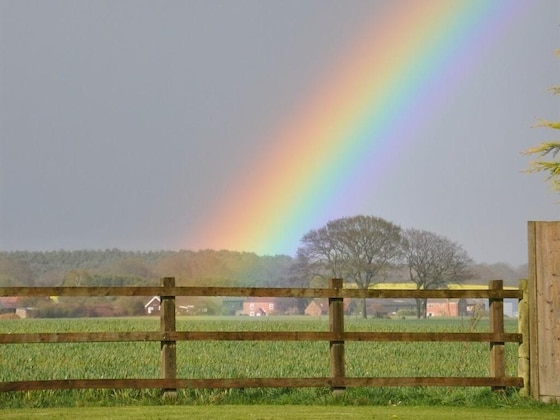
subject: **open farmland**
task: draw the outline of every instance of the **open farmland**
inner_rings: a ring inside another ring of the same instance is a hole
[[[0,344],[0,381],[57,379],[130,378],[158,378],[160,374],[160,344],[147,343]],[[204,342],[177,342],[178,378],[289,377],[329,376],[328,342],[264,342],[208,341]],[[346,368],[348,376],[487,376],[489,372],[488,343],[382,343],[346,342]],[[177,330],[192,331],[328,331],[327,318],[295,317],[264,317],[260,318],[230,317],[178,317]],[[159,330],[159,318],[142,318],[1,320],[0,328],[1,333],[48,332],[155,331]],[[83,391],[50,391],[0,394],[0,406],[55,405],[105,403],[136,403],[143,400],[158,400],[158,390],[87,390]],[[491,397],[488,389],[480,388],[372,388],[368,389],[349,389],[346,396],[355,404],[415,403],[427,398],[431,401],[463,403]],[[322,403],[331,396],[328,389],[281,389],[211,390],[179,390],[179,401],[203,403],[213,402],[226,403],[255,402]],[[389,320],[383,319],[362,319],[347,317],[345,327],[347,331],[485,331],[489,328],[484,318],[475,325],[468,319]],[[517,344],[506,344],[507,376],[517,376]],[[517,320],[506,320],[506,331],[517,331]]]

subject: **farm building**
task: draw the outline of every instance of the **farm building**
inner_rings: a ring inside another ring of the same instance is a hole
[[[249,298],[247,301],[243,302],[243,306],[242,315],[255,316],[266,316],[275,313],[276,309],[276,298],[264,298]]]
[[[23,308],[16,308],[15,313],[18,317],[19,318],[23,319],[28,318],[35,318],[38,316],[38,312],[36,308],[25,308],[21,307]]]
[[[369,299],[366,301],[367,313],[373,317],[378,318],[387,318],[390,312],[384,301],[380,299]]]
[[[19,297],[0,297],[0,315],[11,316],[19,318],[31,318],[37,316],[37,312],[35,308],[23,307],[22,303]]]
[[[328,299],[313,299],[304,310],[305,315],[315,316],[328,315]],[[352,299],[344,299],[344,314],[350,314]]]
[[[408,311],[412,311],[416,310],[416,303],[415,299],[408,298],[404,299],[400,298],[396,299],[372,299],[379,302],[387,309],[389,314],[396,314],[400,310]]]
[[[0,297],[0,314],[7,313],[15,313],[18,306],[18,298],[16,297]]]
[[[428,299],[426,309],[427,316],[432,317],[446,316],[447,317],[470,316],[474,314],[477,305],[484,307],[484,303],[478,300],[456,299]]]
[[[160,311],[160,306],[161,302],[159,296],[154,296],[144,305],[145,311],[145,313],[149,315],[153,314],[161,312]]]
[[[304,312],[305,315],[314,316],[319,316],[328,314],[328,301],[325,299],[313,299],[305,309]]]
[[[426,315],[429,317],[438,317],[442,316],[451,317],[455,317],[459,315],[459,305],[457,300],[447,299],[430,299],[426,304]]]

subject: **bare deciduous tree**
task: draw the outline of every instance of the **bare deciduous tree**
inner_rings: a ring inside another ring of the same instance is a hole
[[[298,261],[307,268],[309,275],[317,275],[334,278],[339,277],[348,282],[355,282],[359,288],[366,289],[397,261],[400,255],[401,237],[401,230],[399,226],[380,218],[362,215],[330,221],[322,228],[308,232],[301,240],[302,244],[298,251]],[[367,319],[366,303],[364,298],[362,305],[362,316]]]
[[[472,262],[466,251],[458,244],[451,241],[444,237],[428,231],[413,229],[409,229],[403,232],[403,243],[404,257],[409,270],[410,278],[418,290],[440,288],[445,287],[451,282],[460,282],[469,276],[468,267]],[[426,317],[426,299],[417,299],[417,318]]]

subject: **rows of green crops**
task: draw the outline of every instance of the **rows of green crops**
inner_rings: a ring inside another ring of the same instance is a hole
[[[0,381],[60,379],[134,378],[160,378],[160,344],[156,342],[132,343],[0,344]],[[193,341],[177,343],[177,373],[179,378],[310,377],[324,377],[329,375],[329,347],[327,342],[281,342]],[[489,376],[489,343],[375,342],[347,342],[346,347],[346,374],[351,377],[404,376]],[[0,333],[114,331],[158,331],[159,318],[97,319],[40,320],[0,320]],[[227,318],[201,318],[190,317],[178,319],[177,330],[220,331],[311,331],[327,331],[328,320],[305,317]],[[345,328],[350,331],[488,331],[488,324],[483,320],[474,324],[467,319],[390,320],[347,318]],[[509,376],[517,376],[517,344],[506,344],[507,372]],[[517,320],[506,320],[506,329],[511,332],[517,331]]]

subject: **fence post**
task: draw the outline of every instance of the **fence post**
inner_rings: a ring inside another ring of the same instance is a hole
[[[175,304],[175,296],[162,296],[160,304],[160,330],[163,336],[161,343],[161,373],[162,379],[176,379],[176,341],[169,340],[169,333],[176,331]],[[175,287],[175,278],[171,277],[166,277],[161,279],[161,287]],[[176,398],[176,389],[172,388],[166,388],[162,390],[164,398]]]
[[[528,280],[525,279],[520,281],[519,289],[523,292],[523,297],[519,300],[518,309],[518,331],[522,336],[522,343],[520,343],[518,350],[518,376],[523,377],[523,386],[518,393],[523,396],[530,396],[530,345],[529,322],[529,305],[528,284]]]
[[[505,377],[505,342],[490,342],[490,354],[491,362],[490,373],[493,378],[501,378]],[[504,323],[503,298],[489,298],[489,305],[490,332],[495,334],[498,333],[504,333]],[[503,290],[503,280],[493,280],[489,282],[489,290]],[[496,391],[504,390],[506,388],[502,386],[493,386],[491,390]]]
[[[345,386],[339,385],[344,382],[345,374],[345,354],[343,334],[344,334],[344,305],[342,297],[329,298],[329,319],[330,331],[337,338],[329,342],[330,352],[330,372],[333,383],[331,390],[335,393],[339,393],[345,390]],[[336,291],[341,290],[343,286],[343,280],[339,278],[330,279],[330,288]]]

